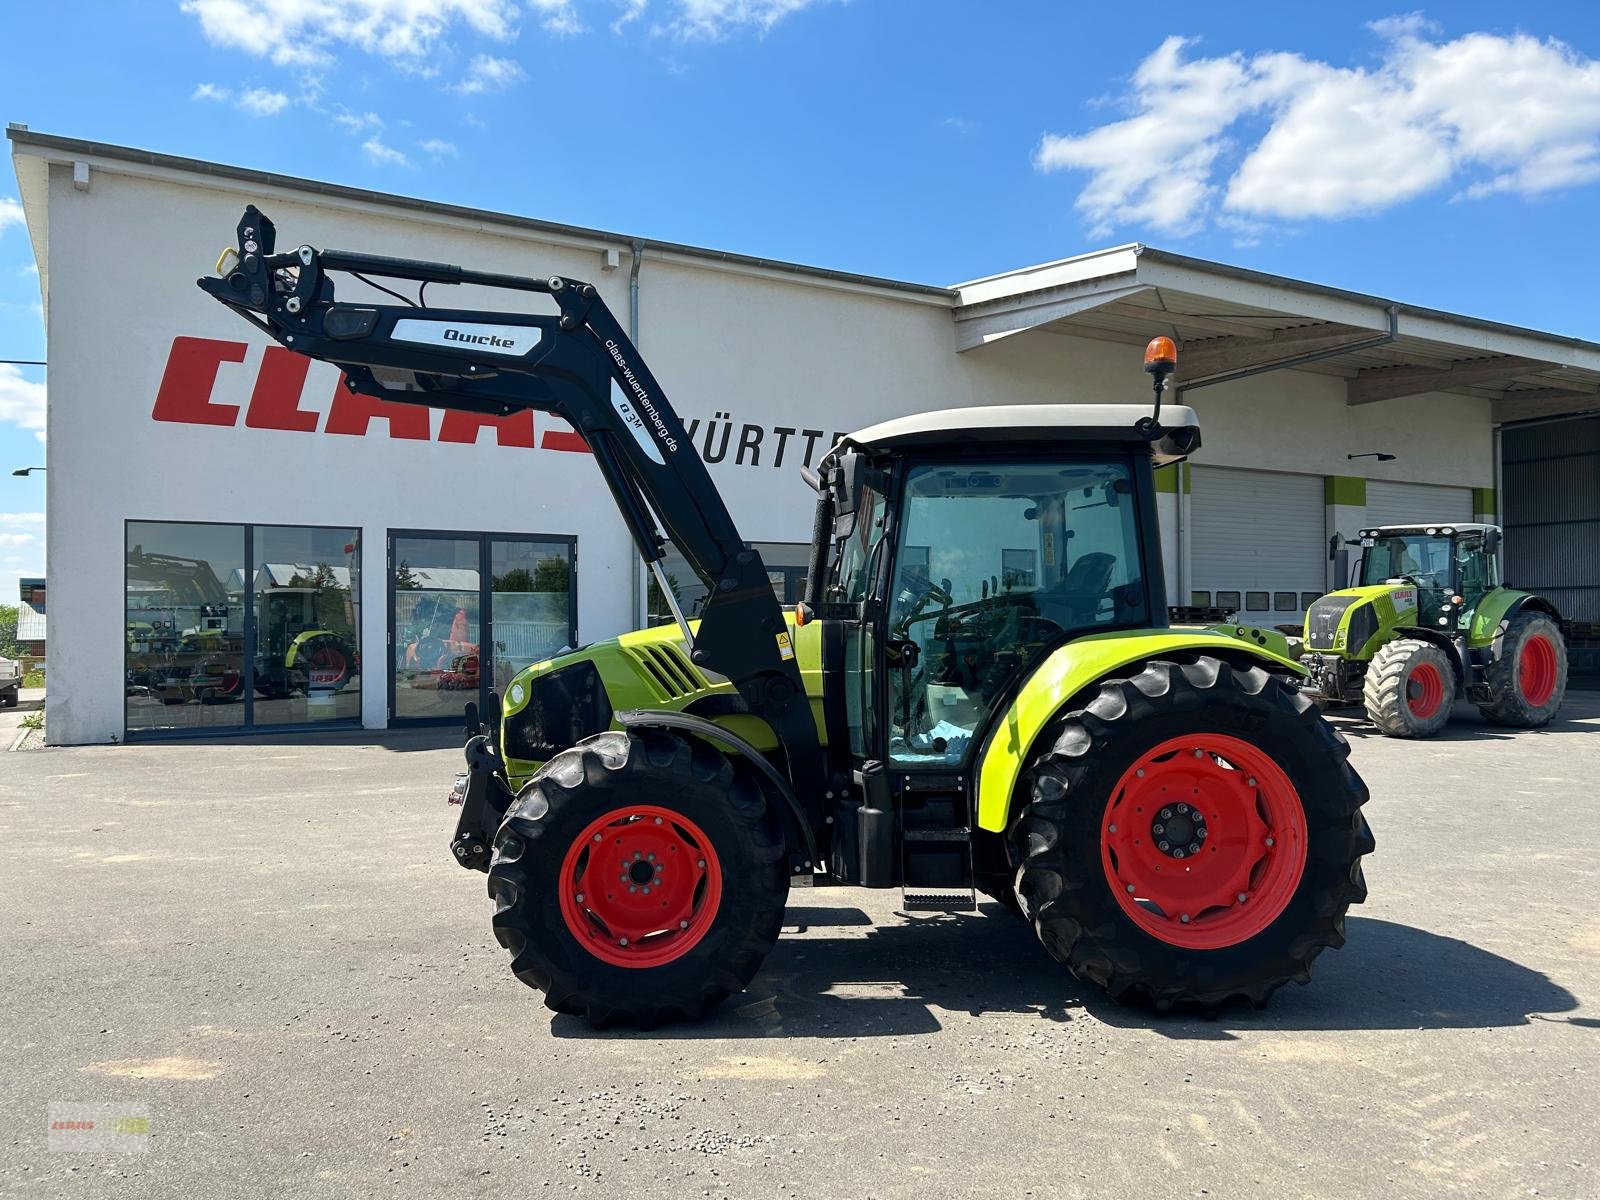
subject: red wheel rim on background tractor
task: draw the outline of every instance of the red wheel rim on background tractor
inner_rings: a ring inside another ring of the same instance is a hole
[[[613,965],[636,968],[659,967],[684,955],[707,934],[719,910],[723,875],[712,843],[700,828],[680,814],[657,806],[635,805],[610,811],[591,822],[566,851],[559,876],[559,909],[570,932],[593,956]]]
[[[1405,686],[1406,702],[1409,710],[1414,717],[1425,720],[1437,712],[1444,699],[1444,683],[1442,675],[1434,664],[1427,662],[1418,662],[1413,667]]]
[[[1541,634],[1536,634],[1524,642],[1519,653],[1517,667],[1517,685],[1525,702],[1532,707],[1539,708],[1548,703],[1556,689],[1558,669],[1556,652],[1549,639]]]
[[[1292,899],[1303,873],[1307,850],[1307,823],[1299,793],[1281,767],[1262,749],[1226,734],[1204,733],[1170,738],[1147,751],[1124,772],[1107,803],[1101,830],[1101,856],[1106,877],[1121,908],[1140,929],[1164,942],[1190,950],[1216,950],[1239,944],[1270,926]]]

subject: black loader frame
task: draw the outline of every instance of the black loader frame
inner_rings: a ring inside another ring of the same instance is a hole
[[[822,827],[825,762],[785,623],[759,551],[744,542],[682,423],[627,334],[591,283],[560,276],[533,278],[463,269],[459,266],[303,246],[275,253],[276,227],[252,204],[238,223],[238,251],[225,251],[216,276],[199,278],[197,285],[289,349],[339,365],[348,390],[390,401],[504,417],[526,409],[558,415],[583,436],[644,561],[655,565],[664,556],[663,531],[710,589],[695,632],[684,626],[694,664],[729,678],[751,713],[767,721],[786,750],[787,780],[760,754],[708,720],[695,729],[750,759],[769,786],[780,793],[794,871],[807,870],[817,858],[813,831]],[[410,304],[345,303],[337,300],[331,272],[412,281],[428,284],[471,285],[550,296],[559,310],[555,315],[479,311]],[[494,715],[481,724],[469,714],[469,783],[452,849],[462,866],[486,870],[495,828],[513,798],[502,781]],[[696,721],[685,714],[618,714],[629,727]]]

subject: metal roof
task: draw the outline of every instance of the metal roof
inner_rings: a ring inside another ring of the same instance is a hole
[[[956,292],[946,287],[902,281],[754,256],[436,201],[116,145],[31,131],[26,126],[11,124],[6,135],[15,145],[43,152],[57,151],[60,160],[120,163],[202,176],[215,180],[286,189],[326,197],[529,232],[623,247],[638,246],[645,250],[827,282],[848,284],[952,302]]]
[[[1138,344],[1157,334],[1174,337],[1181,346],[1176,384],[1184,390],[1285,365],[1347,380],[1347,403],[1359,405],[1440,391],[1493,401],[1493,417],[1505,422],[1600,408],[1600,344],[1187,257],[1140,244],[1128,244],[957,285],[958,349],[969,351],[1024,331],[1039,330]]]

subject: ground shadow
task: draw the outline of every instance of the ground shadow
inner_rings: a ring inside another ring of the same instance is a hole
[[[1431,742],[1484,742],[1593,733],[1596,727],[1593,721],[1598,711],[1591,698],[1588,703],[1565,705],[1560,713],[1548,725],[1535,729],[1513,728],[1491,724],[1469,704],[1459,705],[1444,728],[1425,739]],[[1381,739],[1385,737],[1365,716],[1359,707],[1330,709],[1324,714],[1339,731],[1351,740]]]
[[[465,738],[459,723],[446,726],[430,726],[384,730],[380,731],[348,727],[330,730],[308,729],[281,732],[259,729],[236,733],[220,731],[213,735],[186,735],[181,739],[185,745],[230,745],[278,747],[335,746],[341,745],[367,747],[399,753],[462,748]],[[146,735],[135,738],[133,745],[171,747],[174,739]],[[440,787],[447,787],[450,781],[447,776],[441,776]]]
[[[1161,1015],[1117,1005],[1078,981],[1049,958],[1026,923],[994,905],[980,913],[901,917],[862,936],[782,938],[751,986],[709,1021],[651,1031],[593,1031],[581,1018],[555,1017],[551,1032],[560,1037],[743,1038],[754,1036],[829,1037],[900,1036],[933,1032],[942,1027],[938,1013],[1011,1014],[1064,1022],[1085,1011],[1111,1025],[1148,1027],[1172,1038],[1226,1039],[1245,1029],[1306,1030],[1476,1028],[1527,1024],[1537,1014],[1560,1014],[1576,1007],[1576,997],[1541,973],[1459,940],[1380,919],[1349,918],[1347,948],[1319,957],[1312,986],[1281,988],[1266,1010],[1232,1006],[1211,1019],[1197,1013]],[[795,904],[785,930],[869,923],[866,914],[854,909],[812,909]]]

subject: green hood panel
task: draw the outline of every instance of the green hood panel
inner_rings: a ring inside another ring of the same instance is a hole
[[[691,663],[680,631],[674,623],[623,634],[528,666],[509,682],[501,699],[505,719],[520,713],[531,699],[530,680],[586,661],[598,671],[613,712],[634,709],[685,710],[697,705],[713,720],[765,752],[776,748],[775,736],[765,722],[751,715],[717,712],[718,697],[724,705],[739,700],[734,686],[721,676],[709,676]],[[792,610],[785,615],[800,671],[821,739],[826,740],[822,711],[821,622],[794,627]],[[505,760],[513,789],[519,788],[541,763],[509,757]],[[690,621],[691,630],[697,629],[698,621]]]
[[[1390,640],[1396,627],[1416,624],[1418,617],[1418,588],[1407,584],[1380,584],[1345,588],[1325,595],[1308,609],[1304,629],[1306,651],[1361,660],[1370,659],[1383,644]],[[1349,602],[1337,616],[1330,645],[1320,619],[1322,614],[1344,602]]]
[[[1152,629],[1095,634],[1076,639],[1045,657],[1023,683],[1008,712],[981,749],[978,764],[978,825],[985,830],[1003,832],[1009,820],[1016,785],[1036,736],[1065,703],[1091,685],[1137,662],[1185,651],[1237,655],[1243,652],[1260,659],[1265,666],[1299,674],[1304,670],[1290,658],[1270,650],[1255,640],[1208,630]]]

